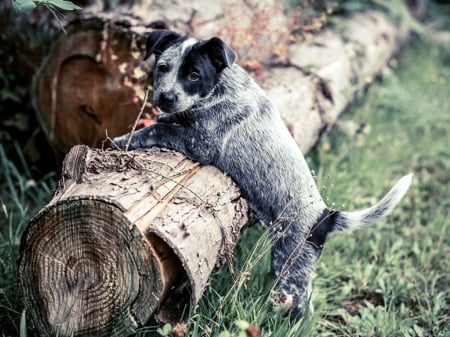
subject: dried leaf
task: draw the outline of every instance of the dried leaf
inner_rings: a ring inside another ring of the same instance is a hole
[[[248,337],[260,337],[261,333],[261,329],[257,326],[253,324],[251,324],[246,328],[245,332],[246,332]]]
[[[173,327],[172,332],[172,334],[176,337],[183,337],[186,335],[187,331],[187,324],[185,323],[178,323]]]

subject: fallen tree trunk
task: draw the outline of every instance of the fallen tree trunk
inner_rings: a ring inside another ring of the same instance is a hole
[[[67,26],[68,33],[61,36],[47,56],[34,80],[33,102],[42,126],[51,144],[63,153],[76,144],[100,146],[107,130],[111,138],[128,132],[139,110],[145,89],[152,80],[151,61],[142,63],[145,35],[154,27],[163,26],[201,38],[219,35],[236,50],[243,66],[249,61],[255,60],[266,66],[265,75],[257,79],[282,114],[291,132],[304,153],[310,150],[322,133],[333,125],[338,116],[373,79],[385,68],[389,61],[409,39],[409,29],[400,23],[395,23],[382,11],[369,11],[342,18],[339,24],[315,34],[310,41],[298,40],[293,42],[291,16],[287,15],[278,1],[268,0],[257,2],[237,0],[218,2],[197,0],[189,2],[173,1],[162,4],[149,1],[136,2],[132,5],[120,6],[111,14],[95,8]],[[145,110],[147,117],[146,123],[152,123],[154,115],[150,104]]]
[[[19,265],[19,287],[27,314],[40,336],[121,336],[146,323],[155,313],[161,322],[174,322],[180,319],[183,312],[194,309],[205,288],[212,269],[230,259],[241,229],[247,221],[247,205],[231,180],[212,166],[203,167],[174,152],[154,148],[144,152],[130,152],[91,150],[85,146],[76,146],[67,155],[58,188],[53,199],[31,222],[22,238]]]
[[[288,50],[288,63],[273,67],[262,85],[272,102],[278,107],[284,118],[285,122],[303,153],[307,153],[316,143],[323,132],[331,129],[341,113],[359,96],[364,88],[371,84],[378,75],[389,66],[389,63],[407,42],[410,35],[409,29],[399,23],[395,24],[385,13],[378,11],[367,11],[353,15],[350,19],[343,19],[339,26],[332,29],[326,29],[308,42],[291,44]]]

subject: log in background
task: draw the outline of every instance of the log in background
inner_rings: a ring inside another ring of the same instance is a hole
[[[85,146],[77,146],[72,149],[66,158],[58,188],[53,199],[31,222],[22,239],[19,267],[19,285],[27,314],[40,336],[123,336],[146,323],[156,312],[158,321],[175,322],[196,306],[207,284],[212,269],[229,261],[242,227],[247,223],[247,204],[240,196],[239,189],[230,179],[212,166],[202,167],[177,153],[156,148],[140,152],[92,150]]]
[[[338,23],[317,33],[310,39],[297,39],[292,33],[292,16],[287,15],[277,0],[254,1],[232,0],[213,2],[208,0],[174,1],[161,4],[150,1],[141,1],[117,7],[113,12],[106,12],[96,7],[86,8],[81,17],[67,25],[67,34],[61,34],[34,77],[33,104],[42,127],[56,152],[65,154],[71,147],[80,143],[100,147],[106,131],[111,138],[128,132],[139,111],[147,87],[152,81],[152,59],[142,63],[146,35],[155,27],[165,25],[171,29],[200,38],[208,38],[215,35],[220,36],[236,50],[239,63],[244,66],[250,61],[256,61],[265,66],[262,74],[252,73],[278,108],[302,151],[306,153],[313,147],[322,133],[330,128],[345,109],[374,78],[387,67],[389,62],[409,39],[409,29],[401,22],[393,22],[385,12],[371,10],[340,18]],[[155,112],[151,102],[145,106],[142,126],[154,122]]]

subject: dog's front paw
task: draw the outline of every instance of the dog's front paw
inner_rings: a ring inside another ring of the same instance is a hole
[[[157,122],[160,123],[170,123],[174,122],[174,119],[173,114],[167,113],[162,113],[157,116]]]

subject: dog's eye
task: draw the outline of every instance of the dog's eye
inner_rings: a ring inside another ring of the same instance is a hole
[[[157,70],[160,72],[168,72],[169,70],[169,68],[167,64],[163,63],[157,65]]]
[[[200,77],[199,73],[195,72],[191,72],[188,76],[188,79],[191,81],[196,81],[200,79]]]

